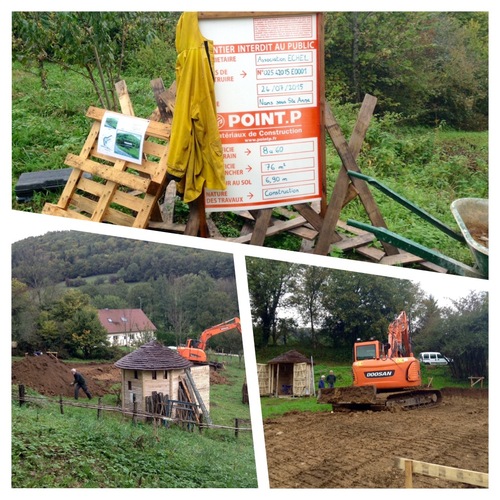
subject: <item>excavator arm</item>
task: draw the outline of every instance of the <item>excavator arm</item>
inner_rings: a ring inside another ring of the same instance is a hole
[[[407,317],[404,311],[399,314],[399,316],[389,325],[388,336],[389,350],[388,354],[390,358],[397,357],[406,357],[413,356],[410,337],[409,328]]]
[[[236,317],[211,327],[203,331],[198,340],[188,338],[186,346],[179,346],[177,349],[179,353],[185,358],[196,363],[203,363],[207,362],[206,347],[208,340],[215,335],[235,329],[242,333],[240,319]]]
[[[208,340],[212,337],[218,334],[237,328],[241,335],[241,326],[239,318],[236,317],[231,319],[217,325],[211,327],[203,331],[199,339],[197,347],[201,349],[205,350]]]

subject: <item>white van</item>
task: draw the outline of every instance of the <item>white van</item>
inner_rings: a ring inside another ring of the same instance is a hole
[[[442,355],[440,352],[423,352],[419,354],[419,360],[423,363],[429,365],[447,365],[450,360]]]

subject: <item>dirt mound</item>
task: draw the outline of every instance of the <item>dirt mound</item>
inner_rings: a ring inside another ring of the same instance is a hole
[[[210,372],[210,384],[227,384],[229,385],[230,383],[227,378],[222,375],[219,372],[212,370]]]
[[[107,364],[95,363],[82,364],[66,363],[50,355],[42,355],[40,356],[29,356],[12,364],[12,384],[21,384],[36,391],[43,395],[73,397],[73,387],[69,385],[73,382],[73,376],[70,370],[75,367],[85,378],[89,389],[94,397],[116,392],[111,387],[120,382],[120,370],[111,363]],[[79,396],[84,397],[83,391]]]

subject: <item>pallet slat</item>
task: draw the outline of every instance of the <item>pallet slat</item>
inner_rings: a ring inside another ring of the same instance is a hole
[[[150,120],[146,132],[143,150],[144,160],[140,165],[98,153],[97,144],[101,122],[107,110],[89,106],[86,116],[93,120],[89,134],[79,155],[68,154],[64,163],[73,169],[58,201],[57,205],[46,203],[42,212],[46,214],[55,215],[141,228],[146,228],[156,210],[158,201],[166,186],[166,166],[168,151],[168,141],[171,129],[170,125]],[[126,100],[122,103],[131,115],[133,111],[130,106],[126,107]],[[126,99],[126,87],[123,92]],[[91,179],[86,178],[90,173]]]

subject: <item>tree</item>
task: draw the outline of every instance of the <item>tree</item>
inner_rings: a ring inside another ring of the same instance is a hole
[[[261,328],[262,336],[261,342],[264,347],[268,345],[270,340],[275,346],[277,343],[277,320],[278,322],[277,312],[278,308],[283,305],[286,294],[289,290],[290,283],[295,274],[295,265],[290,263],[249,257],[247,260],[247,274],[251,305],[255,324]]]
[[[382,340],[387,339],[387,331],[389,323],[404,309],[410,319],[415,305],[415,297],[418,287],[410,281],[363,274],[340,271],[333,271],[330,275],[324,289],[322,303],[326,313],[325,318],[322,337],[329,345],[351,347],[358,338],[366,339],[372,337]]]
[[[321,300],[325,291],[324,290],[329,275],[332,271],[326,268],[322,268],[317,266],[302,266],[298,268],[297,278],[291,282],[291,296],[288,302],[291,306],[295,307],[298,313],[305,323],[309,325],[311,336],[311,340],[313,348],[317,348],[318,342],[316,331],[316,326],[320,326],[324,318],[324,309]]]
[[[25,351],[33,350],[35,346],[38,347],[36,333],[36,319],[39,314],[39,308],[32,299],[32,295],[28,286],[16,279],[11,279],[11,286],[12,308],[11,316],[12,334],[12,340],[17,342],[19,348]]]
[[[440,334],[441,350],[454,360],[450,366],[454,376],[463,380],[471,376],[488,376],[488,343],[489,317],[488,294],[484,292],[471,292],[468,296],[452,302],[452,307],[447,310]]]
[[[13,13],[13,46],[16,54],[25,59],[34,59],[38,62],[43,89],[47,87],[46,62],[57,64],[70,71],[76,71],[90,81],[103,108],[117,110],[119,106],[114,84],[120,80],[128,50],[137,50],[140,39],[144,43],[151,42],[168,19],[172,24],[178,17],[169,13],[114,12],[19,12]]]
[[[97,309],[92,306],[90,297],[77,290],[72,290],[64,295],[61,299],[52,304],[51,308],[43,316],[41,322],[41,331],[43,338],[47,341],[51,340],[61,349],[66,351],[72,355],[78,355],[80,350],[85,358],[89,358],[98,350],[102,351],[103,347],[107,345],[107,333],[100,323],[98,316]]]
[[[372,94],[378,98],[377,113],[398,113],[410,123],[435,126],[445,122],[453,127],[476,130],[487,130],[488,74],[488,12],[327,12],[325,16],[325,60],[326,86],[329,99],[342,102],[360,102],[366,94]]]
[[[107,332],[101,324],[96,310],[90,306],[77,310],[72,317],[65,321],[64,325],[66,330],[70,335],[68,336],[67,349],[76,354],[81,351],[85,359],[91,359],[96,351],[101,351],[108,345]]]

